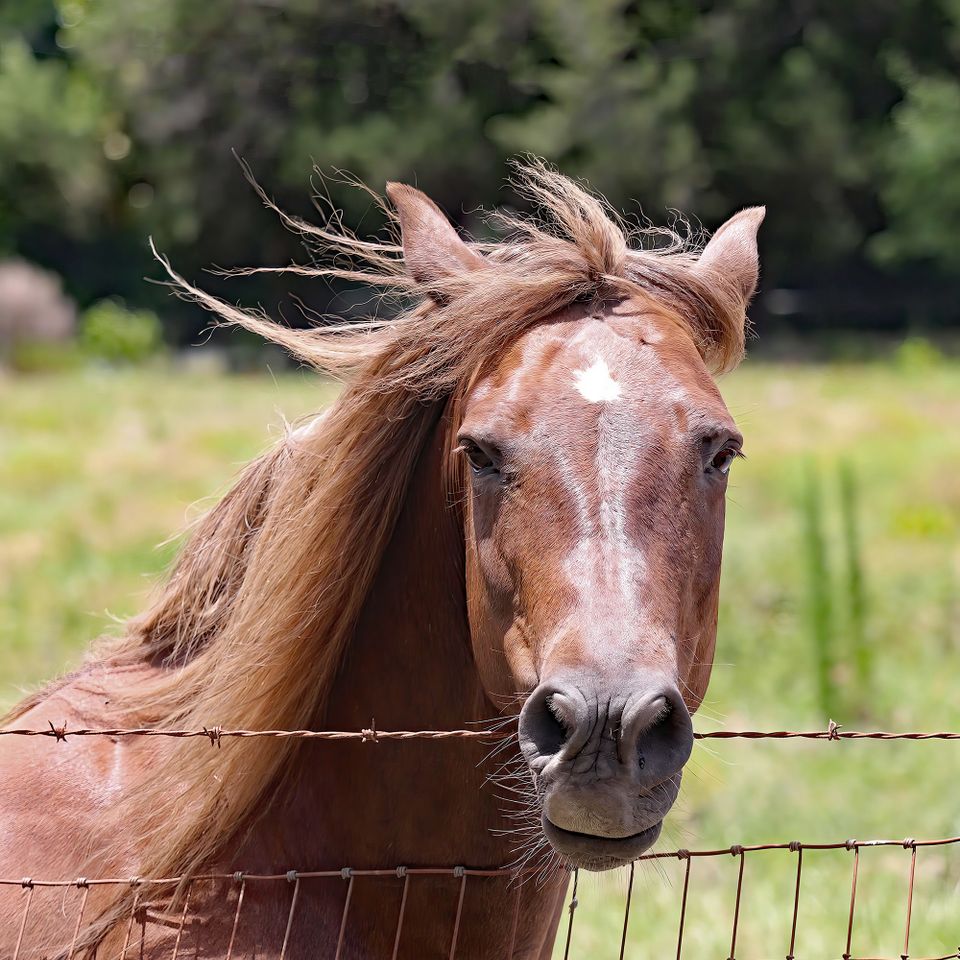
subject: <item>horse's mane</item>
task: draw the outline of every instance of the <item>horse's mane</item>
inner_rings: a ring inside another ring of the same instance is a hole
[[[723,278],[693,269],[699,251],[674,231],[628,230],[604,202],[536,160],[520,167],[516,184],[539,208],[538,218],[498,217],[509,232],[502,241],[473,245],[491,268],[452,270],[446,278],[426,283],[411,278],[405,267],[396,214],[382,204],[390,223],[386,240],[364,241],[343,228],[337,217],[321,228],[285,215],[262,194],[264,202],[321,254],[315,266],[281,268],[316,277],[357,282],[401,299],[405,306],[388,319],[293,329],[273,323],[263,313],[240,310],[187,283],[162,260],[178,293],[204,306],[222,322],[255,332],[313,367],[346,381],[329,414],[285,438],[246,469],[231,490],[198,525],[153,605],[93,654],[98,666],[150,663],[156,677],[125,698],[121,690],[111,700],[139,722],[168,727],[302,728],[323,722],[324,701],[390,538],[417,459],[446,402],[458,395],[481,367],[529,328],[582,296],[642,294],[683,323],[708,365],[719,372],[734,365],[743,354],[744,302]],[[289,761],[293,740],[248,740],[243,749],[199,750],[189,740],[170,742],[168,776],[147,780],[124,810],[123,832],[139,841],[141,876],[186,874],[211,861],[265,803]]]

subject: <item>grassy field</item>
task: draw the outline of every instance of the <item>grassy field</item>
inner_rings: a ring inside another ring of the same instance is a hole
[[[960,598],[960,369],[957,365],[800,367],[747,364],[722,385],[746,438],[747,461],[735,464],[731,485],[717,667],[698,727],[823,728],[829,716],[851,728],[960,729]],[[132,373],[92,371],[0,381],[0,701],[10,704],[22,689],[76,660],[88,640],[136,610],[177,547],[168,538],[227,485],[239,466],[276,436],[281,424],[328,402],[332,389],[307,374],[232,378],[159,369]],[[709,742],[698,746],[661,848],[706,847],[767,841],[951,835],[960,833],[960,744]],[[787,953],[796,853],[774,852],[747,856],[737,953],[740,959],[782,957]],[[855,956],[900,956],[909,854],[898,848],[861,854]],[[843,952],[852,853],[805,854],[797,957],[837,957]],[[960,934],[960,852],[948,847],[919,853],[911,956],[941,955],[956,950]],[[727,857],[693,864],[684,956],[727,958],[738,861]],[[631,957],[673,956],[683,864],[670,860],[637,870],[629,936]],[[617,956],[622,917],[624,877],[583,877],[571,957]],[[854,477],[859,537],[851,568],[840,506],[841,473]],[[819,489],[823,552],[811,551],[810,511],[811,483]],[[861,616],[849,599],[851,569],[863,577],[862,648],[853,643]],[[820,632],[812,626],[809,607],[819,596]]]

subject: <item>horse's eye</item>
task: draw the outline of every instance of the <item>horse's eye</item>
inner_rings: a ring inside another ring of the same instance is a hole
[[[728,473],[734,460],[742,454],[738,448],[731,446],[727,446],[716,453],[710,462],[710,468],[724,475]]]
[[[475,475],[480,476],[494,475],[499,472],[493,455],[472,440],[462,439],[460,445],[460,449],[466,456]]]

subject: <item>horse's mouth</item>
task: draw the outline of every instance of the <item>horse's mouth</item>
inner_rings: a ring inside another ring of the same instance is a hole
[[[648,850],[658,838],[662,828],[662,820],[633,835],[614,838],[570,831],[555,825],[544,814],[541,818],[543,832],[550,844],[572,867],[593,871],[602,871],[616,868],[631,862]]]

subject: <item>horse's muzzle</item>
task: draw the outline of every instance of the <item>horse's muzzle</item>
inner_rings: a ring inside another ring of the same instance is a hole
[[[553,678],[542,683],[530,696],[521,713],[519,729],[521,749],[536,780],[544,833],[551,845],[573,865],[591,869],[608,869],[632,860],[649,848],[659,835],[663,818],[677,797],[682,769],[692,750],[693,736],[691,718],[675,685],[658,677],[635,678],[627,687],[593,684],[582,678]]]

